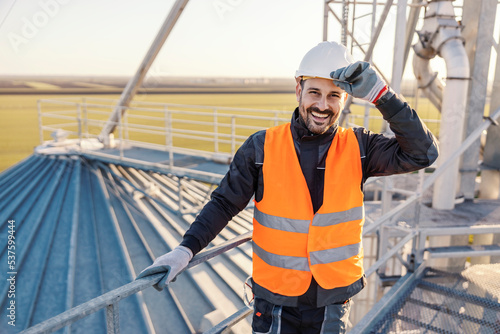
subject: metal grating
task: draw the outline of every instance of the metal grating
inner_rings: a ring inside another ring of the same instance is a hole
[[[369,333],[434,333],[453,334],[458,333],[471,334],[475,333],[488,334],[500,334],[500,264],[490,264],[488,265],[476,265],[462,271],[443,271],[431,268],[426,269],[422,278],[416,280],[413,285],[392,307],[372,329]]]

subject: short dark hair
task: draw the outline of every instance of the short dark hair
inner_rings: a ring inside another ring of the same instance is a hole
[[[302,89],[304,89],[304,85],[305,81],[301,76],[300,82],[299,82]]]

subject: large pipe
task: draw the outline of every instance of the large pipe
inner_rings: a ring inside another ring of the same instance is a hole
[[[442,96],[440,138],[440,155],[437,162],[439,166],[449,158],[452,153],[459,147],[463,139],[463,129],[467,98],[469,74],[469,63],[458,23],[456,22],[452,0],[435,0],[429,2],[426,12],[422,29],[419,33],[419,42],[413,47],[419,59],[414,59],[414,67],[417,78],[426,88],[433,103],[439,103],[440,82],[435,80],[428,61],[436,55],[440,56],[445,60],[447,69],[447,79]],[[457,160],[446,174],[439,177],[434,185],[433,202],[433,208],[450,210],[454,208],[459,171],[459,164]]]
[[[463,132],[468,89],[469,63],[467,55],[462,41],[457,39],[448,39],[441,47],[440,53],[446,62],[448,77],[446,81],[446,86],[443,95],[443,100],[441,112],[441,122],[439,138],[440,144],[440,156],[438,160],[438,165],[447,160],[451,155],[460,145],[463,139]],[[434,187],[433,200],[433,208],[440,209],[450,210],[454,208],[455,202],[455,197],[459,173],[459,161],[457,160],[450,169],[450,172],[445,174],[437,179]]]
[[[431,67],[429,59],[422,55],[422,46],[420,42],[414,46],[415,54],[413,58],[413,71],[418,83],[418,87],[437,109],[441,112],[442,106],[443,93],[445,85],[442,80],[438,76],[438,72],[434,72]]]

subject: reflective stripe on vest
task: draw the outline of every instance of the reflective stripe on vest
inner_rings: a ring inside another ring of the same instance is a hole
[[[362,260],[363,254],[361,239],[364,220],[363,197],[360,187],[362,175],[358,142],[352,130],[347,130],[339,127],[328,152],[325,168],[324,203],[315,215],[313,211],[310,194],[297,157],[289,124],[267,129],[264,147],[264,162],[263,166],[264,194],[262,200],[255,203],[254,218],[254,240],[253,278],[256,283],[272,292],[287,296],[299,296],[306,292],[313,276],[321,287],[328,289],[350,285],[363,276]]]

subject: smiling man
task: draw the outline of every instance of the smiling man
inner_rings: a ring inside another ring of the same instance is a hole
[[[249,137],[235,155],[228,172],[205,206],[184,236],[182,243],[172,251],[157,258],[138,278],[161,272],[166,275],[154,286],[160,290],[185,268],[193,256],[210,243],[235,215],[246,207],[251,198],[255,196],[253,243],[253,290],[255,297],[252,327],[254,333],[345,333],[351,298],[364,288],[366,281],[363,268],[362,229],[364,222],[363,185],[368,177],[410,172],[426,167],[434,162],[438,154],[435,138],[421,121],[415,111],[390,90],[386,84],[367,62],[354,62],[344,46],[334,42],[321,42],[305,55],[296,73],[296,95],[299,105],[292,114],[291,122],[256,133]],[[374,103],[395,134],[393,138],[370,132],[363,128],[341,128],[337,121],[348,94]]]
[[[312,78],[308,80],[301,80],[296,89],[296,93],[299,104],[299,114],[304,126],[313,134],[322,134],[328,130],[337,120],[344,105],[346,93],[341,89],[333,84],[331,80]]]

